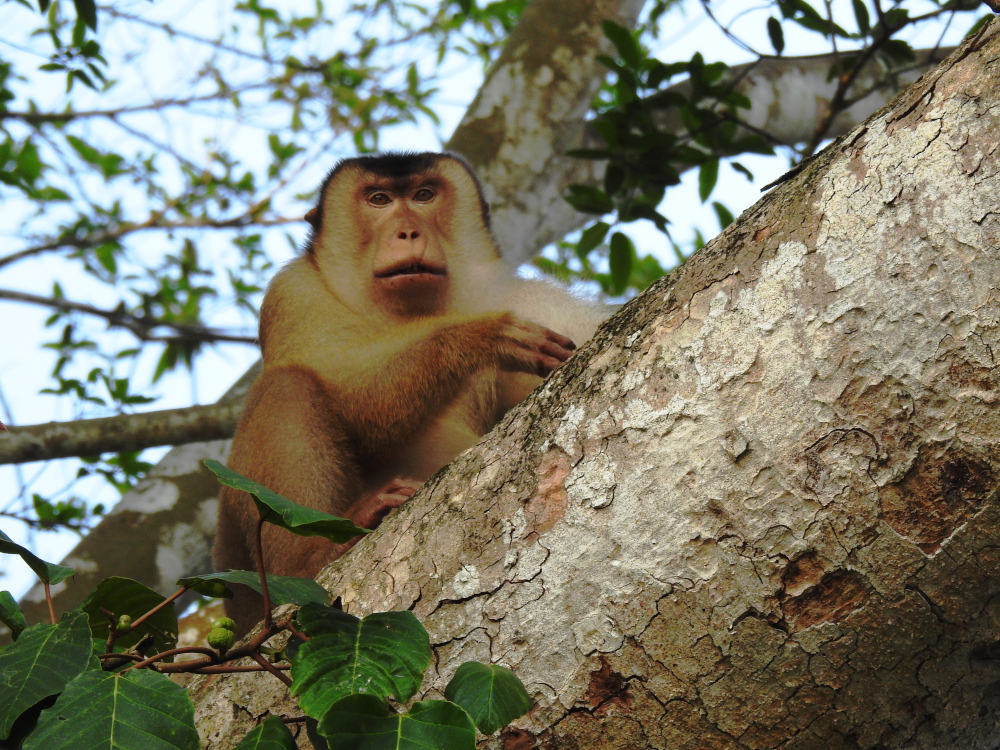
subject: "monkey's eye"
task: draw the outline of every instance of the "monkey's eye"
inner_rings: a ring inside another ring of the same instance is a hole
[[[368,204],[375,206],[385,206],[391,203],[391,197],[387,194],[383,192],[377,192],[372,194],[368,198]]]
[[[426,202],[432,200],[435,194],[433,190],[425,187],[418,190],[413,194],[413,199],[419,202]]]

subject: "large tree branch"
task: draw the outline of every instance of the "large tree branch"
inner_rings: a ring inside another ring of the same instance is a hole
[[[0,435],[0,465],[81,456],[93,456],[110,452],[133,451],[164,445],[177,445],[230,438],[234,432],[242,405],[242,399],[222,401],[212,404],[68,422],[54,422],[22,427],[10,425],[5,434]]]

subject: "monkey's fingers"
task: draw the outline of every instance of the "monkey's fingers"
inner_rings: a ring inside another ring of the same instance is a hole
[[[562,348],[572,351],[576,350],[576,344],[569,338],[549,329],[544,329],[548,339]]]
[[[561,362],[567,361],[573,354],[575,350],[571,347],[567,347],[554,341],[547,340],[543,340],[538,348],[542,353],[546,355],[557,359]]]

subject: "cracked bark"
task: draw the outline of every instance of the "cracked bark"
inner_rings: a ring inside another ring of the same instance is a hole
[[[537,707],[512,728],[480,742],[484,748],[924,748],[964,750],[1000,745],[999,688],[988,658],[1000,628],[999,388],[995,354],[1000,346],[1000,27],[995,22],[954,57],[762,200],[677,272],[622,309],[587,346],[473,450],[465,453],[364,541],[320,575],[353,614],[411,607],[431,633],[436,658],[421,695],[435,697],[462,661],[475,659],[506,664],[528,685]],[[267,712],[296,709],[254,697],[265,676],[241,675],[201,680],[195,694],[207,748],[232,748],[238,732]]]

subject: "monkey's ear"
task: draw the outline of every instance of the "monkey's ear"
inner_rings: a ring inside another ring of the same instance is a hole
[[[319,215],[317,209],[314,207],[307,212],[303,218],[309,224],[314,228],[312,229],[318,229],[320,221],[319,220]]]

